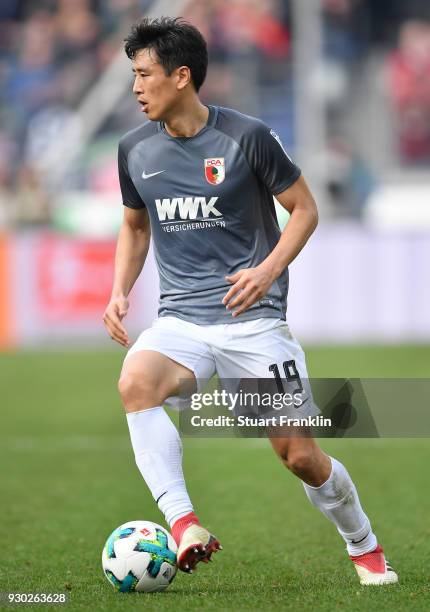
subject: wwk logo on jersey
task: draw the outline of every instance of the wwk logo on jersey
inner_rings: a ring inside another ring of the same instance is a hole
[[[206,158],[204,162],[205,175],[207,180],[210,184],[216,185],[223,182],[225,178],[225,158]]]
[[[214,206],[219,198],[214,196],[210,198],[190,196],[186,197],[155,199],[158,216],[160,222],[164,222],[168,220],[174,220],[205,219],[209,218],[211,214],[215,217],[222,217],[222,213]],[[202,216],[198,216],[200,210]]]

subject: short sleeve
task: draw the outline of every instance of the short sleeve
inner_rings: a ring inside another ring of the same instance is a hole
[[[248,143],[249,156],[249,160],[253,170],[258,177],[267,187],[273,195],[277,195],[293,184],[299,177],[301,173],[300,169],[291,159],[286,152],[280,139],[277,133],[262,122],[259,121],[252,132],[248,137],[252,141]]]
[[[145,204],[138,193],[133,183],[129,174],[127,159],[127,155],[125,153],[123,145],[120,140],[118,148],[118,170],[120,187],[124,206],[136,209],[141,209],[145,207]]]

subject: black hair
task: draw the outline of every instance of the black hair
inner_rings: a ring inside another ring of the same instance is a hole
[[[125,52],[130,59],[134,59],[137,53],[143,49],[155,50],[159,62],[163,67],[166,74],[170,75],[176,67],[189,66],[193,85],[198,92],[206,77],[208,61],[208,55],[206,41],[198,29],[181,18],[160,17],[155,19],[145,18],[133,25],[129,34],[125,40]]]

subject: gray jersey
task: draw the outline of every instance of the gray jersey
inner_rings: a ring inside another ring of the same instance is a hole
[[[264,297],[236,319],[224,307],[222,299],[231,285],[224,278],[244,268],[255,267],[265,259],[278,242],[280,235],[272,196],[281,193],[298,179],[301,171],[288,157],[276,133],[259,120],[229,109],[210,106],[208,123],[197,135],[187,138],[170,136],[162,124],[149,121],[124,136],[119,143],[118,161],[120,183],[124,205],[138,210],[146,206],[150,219],[154,250],[160,278],[160,299],[159,316],[173,316],[199,324],[230,323],[264,317],[285,318],[288,283],[288,271],[283,272]]]

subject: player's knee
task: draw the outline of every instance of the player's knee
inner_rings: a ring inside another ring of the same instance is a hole
[[[159,405],[160,399],[157,395],[156,386],[149,378],[143,374],[128,372],[121,375],[118,384],[118,389],[123,403],[126,410],[130,410],[143,409]]]
[[[299,477],[308,474],[312,470],[313,466],[313,457],[311,453],[304,449],[300,449],[296,450],[292,450],[285,455],[284,460],[289,470]]]

